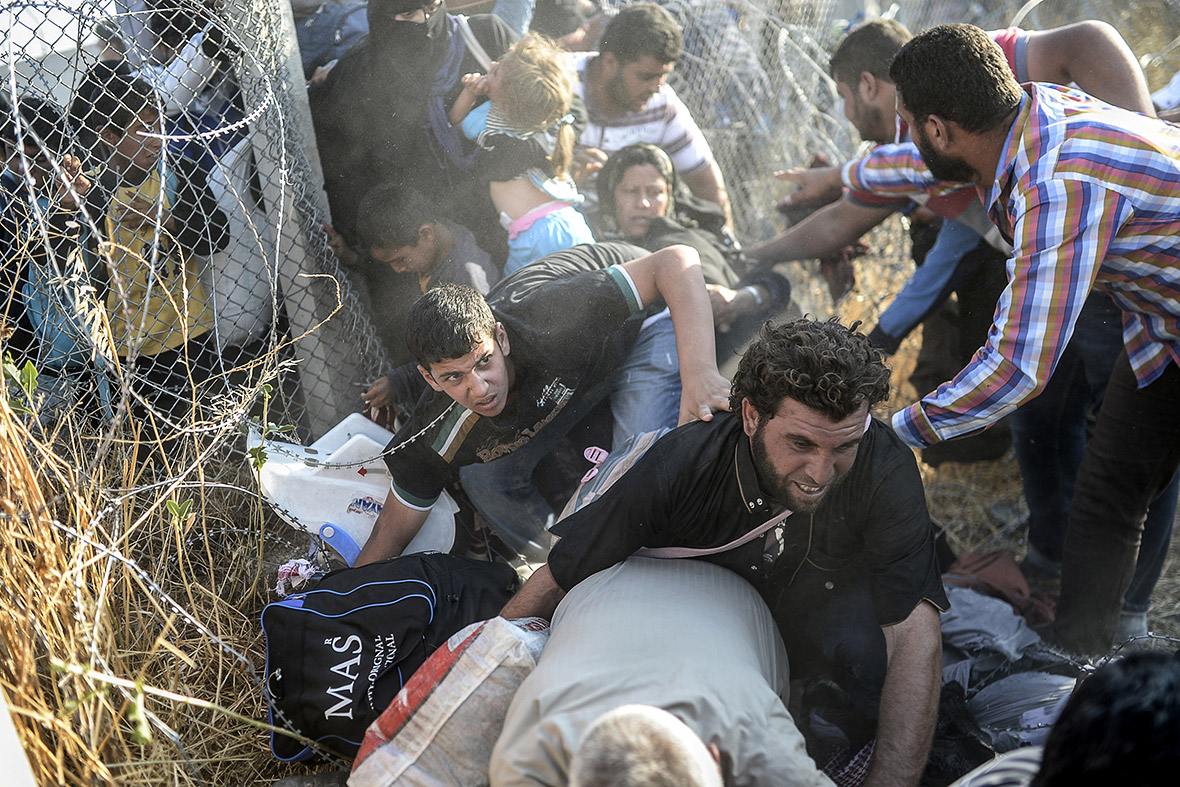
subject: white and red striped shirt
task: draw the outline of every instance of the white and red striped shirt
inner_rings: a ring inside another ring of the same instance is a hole
[[[574,82],[574,91],[585,101],[588,117],[588,122],[577,143],[577,148],[597,148],[610,155],[631,144],[646,143],[657,145],[668,153],[680,177],[701,172],[713,163],[714,158],[710,146],[686,107],[669,85],[664,84],[656,95],[649,100],[642,110],[610,118],[606,117],[586,98],[585,79],[587,65],[597,54],[597,52],[569,54],[577,78]],[[583,191],[590,200],[596,200],[596,189],[584,186]]]

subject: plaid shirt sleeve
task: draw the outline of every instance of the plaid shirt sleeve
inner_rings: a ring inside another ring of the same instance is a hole
[[[924,164],[916,147],[911,143],[881,145],[875,148],[865,157],[846,163],[842,169],[842,179],[845,186],[855,192],[895,197],[911,197],[918,194],[936,194],[960,188],[962,184],[943,184],[933,178]]]
[[[1119,193],[1086,180],[1057,176],[1021,184],[1009,199],[1008,214],[1014,218],[1014,252],[1008,263],[1009,283],[998,302],[997,317],[984,346],[955,378],[893,417],[893,427],[910,446],[921,447],[980,430],[999,419],[1042,390],[1072,333],[1073,327],[1117,230],[1132,216],[1132,208]]]

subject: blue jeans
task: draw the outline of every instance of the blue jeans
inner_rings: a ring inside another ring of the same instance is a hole
[[[460,480],[472,502],[500,539],[509,547],[535,562],[543,560],[548,551],[549,537],[544,527],[554,511],[532,482],[532,475],[539,462],[609,394],[612,398],[612,409],[615,413],[614,444],[620,445],[619,403],[629,430],[623,437],[664,427],[674,428],[678,419],[680,386],[674,336],[670,319],[661,319],[644,328],[628,358],[613,379],[603,380],[567,407],[518,450],[491,462],[466,466],[460,469]],[[669,357],[672,364],[670,381],[666,367]]]
[[[664,428],[676,428],[679,415],[681,387],[675,337],[671,317],[665,316],[650,323],[643,328],[629,356],[615,376],[615,387],[611,397],[611,407],[614,420],[612,444],[618,447],[630,436]]]
[[[534,12],[535,0],[497,0],[492,12],[496,16],[500,17],[513,31],[522,36],[528,32]]]
[[[1043,393],[1017,410],[1013,418],[1014,447],[1023,478],[1024,492],[1029,508],[1029,544],[1050,563],[1061,564],[1067,524],[1072,508],[1075,481],[1087,444],[1088,415],[1100,406],[1114,366],[1123,348],[1121,311],[1106,294],[1092,293],[1083,308],[1070,341]],[[1167,555],[1180,485],[1179,474],[1149,507],[1133,579],[1123,606],[1127,611],[1145,612]]]

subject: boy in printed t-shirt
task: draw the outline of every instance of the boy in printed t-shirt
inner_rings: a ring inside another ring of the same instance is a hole
[[[108,270],[110,281],[106,301],[112,340],[121,362],[136,372],[133,387],[162,415],[181,419],[192,407],[195,388],[210,378],[218,365],[217,346],[213,332],[213,313],[199,275],[198,259],[224,249],[228,240],[227,218],[217,207],[201,169],[187,158],[164,158],[158,100],[145,80],[118,73],[109,75],[85,106],[75,106],[74,113],[99,140],[103,166],[95,178],[96,186],[87,197],[87,212],[103,237],[92,247]]]

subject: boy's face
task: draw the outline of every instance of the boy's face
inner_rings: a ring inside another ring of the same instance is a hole
[[[438,263],[438,240],[433,227],[428,223],[419,228],[418,241],[415,245],[409,245],[393,249],[376,246],[369,248],[369,257],[375,261],[387,264],[397,273],[415,273],[420,275],[430,273]]]
[[[509,400],[514,382],[513,368],[508,358],[510,348],[506,331],[500,323],[496,323],[495,336],[486,336],[472,348],[471,352],[459,358],[442,360],[431,365],[429,370],[419,365],[419,371],[435,391],[444,392],[460,405],[485,417],[495,417],[503,411]]]
[[[27,176],[33,181],[33,186],[37,189],[52,179],[52,169],[49,161],[43,153],[41,148],[34,143],[26,141],[23,146],[23,157],[16,145],[6,139],[3,143],[3,151],[7,168],[15,174],[23,179]]]
[[[160,117],[154,108],[145,108],[131,122],[120,137],[112,127],[103,131],[101,136],[114,150],[112,162],[117,171],[122,174],[134,169],[147,173],[154,169],[160,160],[163,146],[161,137],[149,136],[163,133]]]

